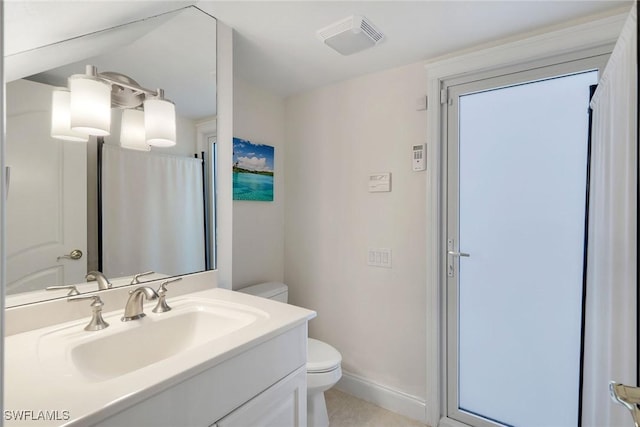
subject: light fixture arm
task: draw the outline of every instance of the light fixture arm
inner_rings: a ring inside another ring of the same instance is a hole
[[[141,86],[123,82],[118,80],[113,79],[109,77],[104,74],[97,74],[97,77],[106,82],[112,85],[118,86],[132,90],[137,93],[143,93],[150,96],[155,97],[160,96],[160,92],[162,92],[162,97],[164,92],[160,89],[155,91],[141,87]]]
[[[164,90],[162,89],[153,90],[142,87],[129,77],[118,73],[106,72],[108,73],[99,73],[96,66],[87,64],[85,68],[85,73],[86,75],[103,81],[113,86],[117,86],[123,88],[128,89],[134,92],[134,95],[144,94],[148,96],[164,99]]]

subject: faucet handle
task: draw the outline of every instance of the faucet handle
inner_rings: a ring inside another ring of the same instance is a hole
[[[98,295],[94,294],[83,296],[74,296],[67,299],[67,301],[74,302],[91,299],[92,301],[91,305],[92,309],[92,317],[90,321],[84,329],[88,331],[95,331],[104,329],[110,325],[102,318],[102,308],[104,304]]]
[[[160,313],[170,311],[171,307],[166,303],[166,294],[167,290],[166,286],[170,283],[182,280],[182,278],[181,277],[162,282],[157,291],[159,298],[158,302],[155,307],[152,311],[155,313]]]
[[[69,289],[69,291],[67,295],[68,296],[80,295],[80,293],[77,288],[76,285],[57,285],[53,286],[50,286],[46,288],[44,288],[48,291],[52,290]]]
[[[166,286],[170,283],[176,282],[182,280],[182,278],[180,277],[162,282],[157,291],[158,295],[163,295],[167,290]]]
[[[73,301],[89,300],[89,299],[93,300],[91,305],[92,307],[96,306],[101,308],[104,304],[99,296],[95,294],[91,294],[87,295],[73,296],[67,299],[69,301],[75,302]]]
[[[132,285],[141,283],[139,280],[140,277],[156,273],[153,271],[147,271],[147,272],[136,274],[133,277],[131,282],[129,283]]]

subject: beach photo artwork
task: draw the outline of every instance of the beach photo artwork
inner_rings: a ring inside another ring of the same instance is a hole
[[[233,200],[268,201],[273,201],[274,175],[274,147],[266,145],[252,143],[250,141],[237,138],[233,138]]]

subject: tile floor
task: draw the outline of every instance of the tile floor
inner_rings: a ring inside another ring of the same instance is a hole
[[[339,391],[334,388],[325,392],[325,397],[330,423],[330,427],[426,427],[424,424],[387,410],[365,401]]]

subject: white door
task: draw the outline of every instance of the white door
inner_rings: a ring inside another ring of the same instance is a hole
[[[588,117],[589,87],[597,82],[597,67],[604,62],[599,58],[448,86],[450,103],[447,109],[447,234],[446,243],[447,347],[447,417],[473,426],[564,427],[577,426],[579,421],[585,221],[588,157]]]
[[[83,282],[86,271],[86,242],[87,238],[86,205],[87,184],[86,169],[86,144],[58,140],[50,137],[50,120],[51,90],[50,86],[23,80],[7,84],[7,126],[6,163],[10,168],[10,182],[6,205],[7,238],[6,242],[7,258],[7,295],[34,290],[39,290],[51,285]],[[81,259],[59,258],[75,250],[83,253]]]

